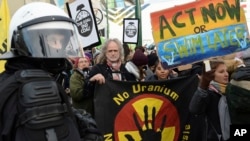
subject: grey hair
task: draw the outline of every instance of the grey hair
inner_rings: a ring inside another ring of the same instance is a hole
[[[120,55],[119,60],[121,60],[123,64],[124,60],[124,50],[122,44],[119,39],[115,38],[111,39],[106,40],[104,44],[102,45],[101,50],[99,57],[99,63],[104,64],[102,63],[106,63],[107,59],[105,53],[106,55],[107,49],[108,47],[111,42],[114,42],[118,45],[119,49],[118,47],[119,55]]]

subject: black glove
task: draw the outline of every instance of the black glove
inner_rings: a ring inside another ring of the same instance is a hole
[[[74,115],[75,115],[79,130],[81,138],[85,139],[83,140],[86,141],[104,141],[104,138],[102,134],[97,127],[96,121],[92,118],[91,114],[86,111],[87,110],[82,109],[78,109],[72,108]]]

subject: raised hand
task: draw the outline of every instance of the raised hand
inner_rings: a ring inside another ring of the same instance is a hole
[[[212,69],[206,72],[206,68],[205,70],[206,66],[205,63],[203,63],[202,74],[200,78],[200,82],[199,87],[203,89],[208,89],[208,87],[210,83],[210,80],[211,82],[214,78],[215,69]]]
[[[155,123],[156,111],[155,107],[153,107],[152,112],[152,128],[149,128],[148,111],[148,107],[146,104],[144,107],[144,120],[146,128],[146,130],[142,130],[142,128],[139,123],[135,113],[133,115],[134,120],[140,135],[142,139],[141,141],[161,141],[162,136],[162,132],[165,124],[166,122],[166,115],[164,115],[160,129],[157,132],[155,128]],[[134,141],[134,139],[131,135],[127,134],[125,136],[128,140],[129,141]]]

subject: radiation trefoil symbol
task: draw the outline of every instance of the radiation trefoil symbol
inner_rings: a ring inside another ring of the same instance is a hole
[[[114,135],[115,135],[114,139],[117,141],[164,141],[168,140],[175,141],[177,140],[180,132],[180,123],[178,113],[175,107],[167,100],[163,101],[157,98],[147,98],[143,98],[135,100],[137,101],[127,103],[125,107],[120,111],[116,118],[115,123],[115,131]]]

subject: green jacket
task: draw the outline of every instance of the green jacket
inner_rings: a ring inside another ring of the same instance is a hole
[[[70,94],[72,98],[73,106],[74,107],[78,109],[84,109],[92,115],[94,114],[93,107],[93,96],[89,97],[84,97],[84,87],[85,79],[83,73],[79,70],[78,69],[74,69],[72,74],[70,78]]]

